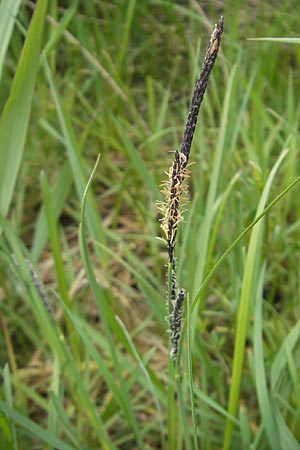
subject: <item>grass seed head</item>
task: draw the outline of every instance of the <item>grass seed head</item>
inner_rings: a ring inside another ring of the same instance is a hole
[[[183,213],[182,206],[187,200],[186,196],[181,197],[183,194],[187,194],[187,187],[184,181],[189,175],[189,171],[187,168],[187,159],[185,155],[177,150],[175,150],[175,154],[174,161],[167,174],[168,175],[168,179],[162,183],[162,189],[161,191],[165,198],[163,202],[158,202],[158,207],[163,216],[161,220],[161,226],[164,232],[167,244],[170,263],[173,259],[173,252],[176,241],[176,236],[179,224],[183,219]]]
[[[181,333],[182,315],[183,304],[185,296],[185,292],[184,289],[181,289],[178,294],[177,298],[173,302],[173,308],[170,320],[171,336],[171,358],[175,361],[178,351],[178,345]]]

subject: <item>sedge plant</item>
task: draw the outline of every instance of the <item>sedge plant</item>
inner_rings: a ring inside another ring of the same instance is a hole
[[[0,210],[0,310],[1,339],[0,362],[0,447],[10,450],[33,448],[62,449],[105,449],[236,450],[298,449],[300,440],[299,349],[299,132],[300,114],[298,65],[299,47],[245,40],[250,36],[291,35],[299,28],[299,17],[291,12],[293,2],[278,2],[276,10],[265,3],[226,2],[221,9],[227,23],[220,50],[219,45],[223,24],[221,19],[214,30],[207,52],[203,85],[199,80],[181,146],[180,138],[188,109],[185,100],[192,96],[203,46],[199,37],[210,35],[212,28],[209,18],[220,15],[220,6],[211,2],[202,9],[201,3],[72,0],[61,6],[56,0],[29,2],[2,0],[0,7],[0,58],[2,118],[0,125]],[[178,148],[164,184],[163,230],[167,251],[156,238],[160,229],[155,205],[169,148]],[[209,78],[209,94],[199,109],[204,88],[218,50],[218,61]],[[164,261],[167,252],[168,293],[166,326]]]

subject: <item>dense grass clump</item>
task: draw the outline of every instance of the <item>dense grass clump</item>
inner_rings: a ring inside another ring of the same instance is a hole
[[[201,2],[133,1],[50,1],[26,2],[3,0],[0,6],[0,107],[0,298],[1,350],[0,449],[48,449],[246,449],[300,449],[300,360],[299,283],[300,231],[299,174],[300,128],[300,54],[298,2],[224,2],[212,2],[203,8]],[[171,359],[166,290],[172,286],[172,272],[166,284],[165,269],[168,257],[161,230],[157,202],[163,201],[160,190],[168,169],[179,154],[188,107],[214,25],[222,14],[225,25],[220,51],[202,103],[185,178],[187,197],[176,233],[176,279],[181,316],[170,319],[180,322],[180,339]],[[287,37],[289,41],[247,40],[261,38]]]

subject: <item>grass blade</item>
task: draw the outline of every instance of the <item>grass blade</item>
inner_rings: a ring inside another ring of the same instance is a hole
[[[294,44],[300,44],[300,38],[293,38],[279,37],[275,38],[269,37],[265,37],[261,38],[248,38],[249,41],[263,41],[276,42]]]
[[[263,299],[262,295],[265,270],[263,269],[260,274],[260,278],[255,300],[254,319],[254,328],[253,332],[254,336],[254,356],[255,378],[256,388],[264,429],[267,436],[268,442],[271,450],[278,450],[278,443],[280,442],[277,425],[274,417],[272,401],[269,395],[264,364],[263,341],[263,328],[262,319]]]
[[[234,416],[236,413],[238,402],[244,357],[246,335],[249,317],[251,295],[253,287],[255,284],[255,268],[259,264],[263,226],[264,221],[260,221],[253,229],[251,235],[245,266],[237,319],[237,327],[235,339],[233,363],[231,385],[229,399],[228,410],[229,414]],[[288,150],[286,149],[282,151],[269,176],[261,196],[256,215],[257,216],[262,212],[265,206],[269,192],[276,174],[283,160],[287,154]],[[229,450],[233,428],[233,424],[231,420],[227,420],[225,429],[224,438],[223,450]]]
[[[83,261],[88,279],[101,317],[107,339],[108,339],[115,370],[116,370],[120,387],[118,397],[125,415],[134,432],[135,437],[140,449],[144,449],[144,447],[140,432],[135,419],[124,381],[122,376],[121,369],[117,353],[111,332],[109,322],[109,320],[113,320],[107,301],[103,296],[96,280],[93,270],[91,260],[90,261],[85,234],[85,218],[86,204],[88,192],[93,176],[98,164],[100,156],[99,156],[88,182],[83,195],[82,206],[81,221],[79,229],[79,243]]]
[[[53,219],[57,220],[62,211],[70,190],[72,183],[72,175],[70,166],[68,161],[65,162],[60,171],[54,185],[51,189],[51,194],[55,201],[55,208],[53,212]],[[48,238],[47,224],[46,211],[45,205],[43,205],[40,210],[38,218],[36,222],[35,231],[31,251],[33,261],[37,261],[45,245]]]
[[[8,364],[6,364],[4,368],[3,374],[4,386],[5,397],[7,404],[11,407],[13,407],[12,390],[11,377]],[[13,442],[13,446],[14,450],[18,450],[17,438],[16,429],[14,421],[11,418],[9,421],[10,432],[11,434],[11,441]]]
[[[74,131],[68,116],[64,109],[63,104],[57,89],[49,66],[46,60],[44,60],[44,66],[46,75],[51,89],[59,119],[65,142],[65,146],[68,154],[78,198],[81,200],[85,192],[86,180],[83,160],[80,155],[79,150]],[[95,199],[92,193],[88,191],[86,201],[87,225],[88,225],[92,238],[96,241],[100,240],[105,242],[104,230],[100,221]],[[97,248],[95,250],[100,260],[105,267],[107,262],[105,255],[101,254]]]
[[[19,169],[22,159],[29,120],[36,76],[38,71],[41,46],[48,1],[44,0],[38,2],[32,19],[29,28],[27,36],[12,85],[10,94],[3,111],[0,122],[0,212],[4,218],[7,214],[12,197]]]
[[[41,442],[49,445],[59,450],[73,450],[76,448],[65,443],[61,440],[57,438],[47,431],[36,424],[30,419],[18,412],[9,407],[6,403],[0,400],[0,411],[10,418],[16,423],[31,434],[31,435],[36,437]]]
[[[13,2],[10,0],[2,0],[0,7],[0,79],[1,81],[2,70],[5,57],[10,40],[18,11],[21,4],[21,0],[16,0]]]
[[[213,219],[213,215],[212,213],[214,210],[213,206],[216,199],[218,182],[220,178],[221,163],[223,158],[223,154],[225,150],[225,139],[229,108],[233,85],[236,72],[236,65],[231,74],[226,91],[226,97],[224,101],[224,105],[222,117],[219,137],[213,168],[206,207],[205,215],[200,235],[202,237],[199,241],[200,247],[198,253],[201,257],[198,260],[194,278],[194,285],[192,289],[192,299],[199,288],[199,282],[201,283],[203,279],[211,231],[212,231]],[[194,329],[194,320],[192,320],[192,339],[193,341]]]

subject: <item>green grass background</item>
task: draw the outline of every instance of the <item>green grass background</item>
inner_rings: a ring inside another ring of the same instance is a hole
[[[0,391],[0,449],[203,449],[295,450],[300,448],[300,306],[299,302],[300,210],[299,158],[300,144],[300,21],[298,1],[246,2],[235,0],[226,2],[118,0],[39,1],[33,16],[33,3],[3,0],[0,5],[0,233],[0,368],[2,381]],[[189,202],[179,231],[176,251],[179,283],[187,292],[178,362],[174,367],[170,361],[166,300],[166,250],[162,241],[156,200],[161,200],[160,185],[173,159],[172,150],[180,148],[188,106],[212,30],[220,15],[224,16],[225,27],[220,50],[200,112],[190,159]],[[30,267],[34,267],[45,288],[48,304],[43,304]],[[264,37],[294,38],[290,41],[247,40]]]

